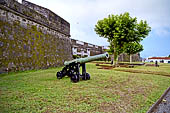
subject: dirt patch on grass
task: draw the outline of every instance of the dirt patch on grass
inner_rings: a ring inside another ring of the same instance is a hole
[[[112,64],[108,62],[97,62],[94,61],[90,63],[101,64]]]
[[[103,65],[97,64],[95,65],[99,67],[96,69],[103,69],[110,70],[114,68],[115,68],[115,66],[104,65],[102,64]],[[132,65],[118,65],[117,67],[123,67],[130,68],[134,68],[134,66]]]
[[[104,103],[101,103],[99,107],[97,109],[101,112],[106,112],[119,113],[120,111],[120,110],[116,103],[110,102],[111,103],[106,102],[102,102]]]
[[[104,63],[102,64],[97,63],[96,65],[98,68],[96,69],[103,69],[110,70],[114,68],[116,67],[109,65],[111,66],[107,65],[104,65]]]
[[[96,69],[103,69],[110,70],[114,68],[113,66],[101,66]]]

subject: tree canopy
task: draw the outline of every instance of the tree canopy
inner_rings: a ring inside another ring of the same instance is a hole
[[[139,52],[143,51],[143,47],[140,43],[136,42],[131,42],[127,44],[124,46],[124,52],[128,54],[128,55],[135,54]]]
[[[138,23],[136,17],[132,18],[132,16],[131,18],[128,12],[123,13],[125,14],[115,15],[109,15],[108,18],[104,18],[103,20],[99,20],[95,26],[95,28],[96,34],[97,34],[101,37],[107,38],[109,43],[110,43],[110,46],[113,47],[114,61],[114,65],[116,64],[117,60],[117,56],[123,52],[124,45],[129,43],[132,42],[139,42],[143,40],[149,33],[151,31],[151,27],[148,26],[147,22],[142,20]]]
[[[136,42],[131,42],[127,44],[124,46],[124,52],[128,54],[129,56],[130,54],[130,64],[132,61],[132,55],[140,52],[143,51],[143,47],[140,43]]]

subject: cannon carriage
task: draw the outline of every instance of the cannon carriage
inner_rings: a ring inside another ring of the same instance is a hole
[[[61,79],[67,75],[69,78],[70,76],[71,81],[75,83],[81,80],[90,80],[90,74],[86,72],[86,65],[85,63],[89,62],[103,58],[108,58],[109,56],[109,54],[108,53],[104,53],[104,54],[97,55],[84,58],[75,59],[70,61],[65,61],[64,64],[65,66],[61,71],[57,72],[56,76],[57,76],[58,79]],[[80,67],[82,67],[82,75],[80,72]]]

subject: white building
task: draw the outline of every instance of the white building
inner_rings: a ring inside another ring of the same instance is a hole
[[[170,63],[170,57],[152,57],[147,59],[149,60],[147,61],[152,62],[156,62],[156,61],[160,63]]]

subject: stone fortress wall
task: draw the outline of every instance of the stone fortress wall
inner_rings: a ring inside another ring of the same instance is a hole
[[[93,56],[96,55],[101,54],[105,52],[103,48],[103,46],[100,46],[96,45],[81,41],[73,39],[71,39],[72,45],[72,49],[73,55],[77,55],[81,57]]]
[[[62,18],[57,15],[51,11],[47,9],[23,0],[21,4],[14,0],[1,0],[0,3],[0,73],[8,71],[26,70],[35,69],[41,69],[63,65],[64,61],[72,59],[71,44],[70,35],[70,24]]]
[[[100,46],[96,45],[81,41],[73,39],[71,39],[72,51],[73,55],[77,55],[81,57],[93,56],[96,55],[105,53],[107,48],[103,46]],[[123,53],[118,56],[118,61],[121,62],[129,62],[130,60],[130,56],[125,53]],[[141,61],[140,55],[138,52],[137,54],[133,54],[132,56],[132,60],[133,62],[137,62]]]
[[[130,56],[128,55],[129,54],[123,53],[119,55],[118,60],[120,62],[129,62],[130,60]],[[140,56],[140,53],[135,53],[137,54],[133,54],[132,57],[132,62],[141,62],[142,60]]]

